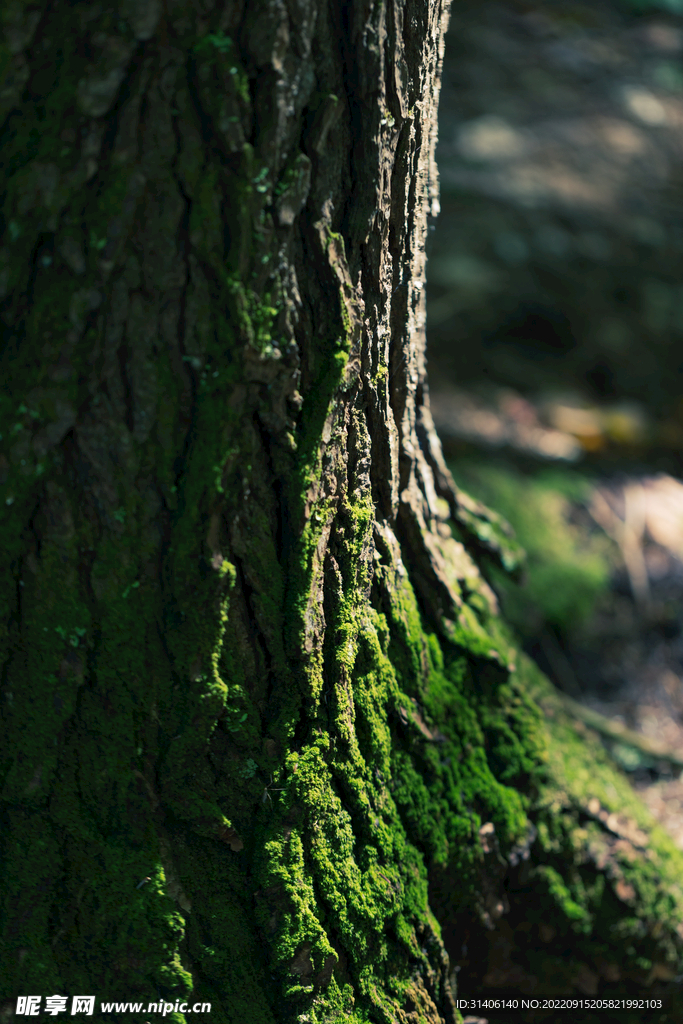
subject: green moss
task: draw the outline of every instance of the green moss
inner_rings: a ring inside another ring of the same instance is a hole
[[[228,292],[233,297],[233,305],[237,315],[236,317],[244,336],[252,347],[263,357],[267,358],[274,355],[272,329],[279,310],[271,304],[272,300],[269,292],[260,298],[250,289],[244,287],[236,275],[226,277],[225,281]]]
[[[278,891],[262,908],[263,920],[278,921],[272,944],[283,974],[309,959],[302,982],[284,982],[289,999],[302,1000],[328,957],[346,951],[346,968],[336,979],[337,994],[350,976],[358,1011],[388,1022],[408,997],[416,962],[424,958],[416,931],[430,920],[427,897],[428,868],[439,863],[460,879],[462,898],[476,894],[478,863],[474,837],[483,821],[494,820],[502,847],[509,848],[527,828],[526,802],[493,774],[505,757],[514,782],[528,781],[542,770],[541,724],[537,711],[515,683],[499,681],[476,698],[467,660],[428,631],[407,576],[395,566],[375,568],[386,599],[382,612],[369,608],[362,596],[368,584],[366,556],[374,523],[374,508],[367,495],[341,501],[336,511],[339,594],[326,615],[326,629],[335,639],[324,662],[314,658],[302,666],[307,682],[303,707],[308,707],[314,732],[287,760],[284,774],[278,776],[277,818],[281,823],[268,841],[258,876],[264,893]],[[317,552],[332,512],[324,501],[317,501],[304,528],[299,584],[297,648],[303,646],[312,620],[310,589],[320,570]],[[492,706],[483,732],[475,707]],[[307,859],[301,840],[309,836]],[[312,1001],[305,1012],[326,1003]]]
[[[2,814],[4,899],[0,973],[3,997],[20,981],[37,991],[96,991],[104,998],[152,1000],[162,991],[211,999],[217,1021],[392,1022],[413,1003],[415,1024],[425,1022],[420,986],[439,958],[439,927],[429,907],[428,881],[438,869],[457,881],[456,905],[475,907],[484,868],[478,829],[492,821],[503,856],[537,823],[538,904],[597,949],[625,947],[636,969],[664,954],[675,960],[680,857],[652,830],[653,859],[642,867],[617,856],[587,809],[588,792],[615,808],[624,795],[597,757],[584,772],[585,749],[559,717],[550,740],[538,711],[533,673],[522,660],[514,671],[512,646],[472,577],[459,588],[464,608],[454,627],[427,619],[395,547],[375,540],[375,507],[343,453],[372,448],[361,409],[345,409],[359,329],[341,235],[329,232],[325,249],[336,291],[326,306],[292,452],[276,466],[276,444],[264,441],[253,392],[277,379],[275,322],[281,300],[268,268],[277,247],[267,206],[276,169],[249,143],[225,160],[208,145],[183,157],[190,200],[190,280],[186,296],[187,352],[146,354],[138,366],[152,432],[129,430],[110,409],[100,413],[116,454],[103,470],[107,495],[95,511],[78,503],[84,488],[59,454],[45,458],[41,477],[30,456],[36,431],[60,418],[60,401],[79,410],[104,397],[82,392],[97,341],[88,322],[88,290],[98,285],[108,302],[117,276],[135,294],[144,280],[135,256],[116,249],[113,277],[101,279],[99,264],[122,217],[121,245],[126,246],[130,171],[112,171],[105,188],[68,208],[63,227],[91,244],[90,263],[76,289],[53,263],[39,269],[29,314],[13,306],[17,329],[2,366],[12,366],[12,398],[0,398],[1,432],[12,444],[3,538],[9,568],[2,588],[8,707],[3,710]],[[27,295],[30,251],[70,198],[61,188],[71,154],[54,155],[82,66],[65,62],[47,71],[57,95],[52,122],[27,107],[7,125],[10,181],[6,208],[15,294]],[[210,31],[193,54],[207,117],[223,117],[229,99],[242,114],[251,100],[229,38]],[[164,209],[148,230],[164,241],[181,233],[183,204],[160,159],[154,187]],[[496,517],[468,506],[468,527],[511,567],[516,551]],[[55,164],[61,180],[33,219],[21,213],[22,196],[38,181],[26,160]],[[73,378],[56,385],[48,372],[66,345]],[[640,904],[619,915],[617,883],[634,886]],[[40,551],[27,530],[36,503],[48,519],[32,521]],[[147,339],[130,333],[136,358]],[[193,117],[185,96],[177,99],[185,118]],[[70,342],[71,315],[82,333]]]
[[[194,46],[192,51],[196,54],[205,54],[209,55],[209,59],[215,55],[214,51],[221,53],[230,53],[234,48],[233,40],[221,32],[216,33],[210,33],[201,38]]]
[[[306,1012],[299,1015],[298,1020],[303,1024],[330,1024],[342,1020],[347,1024],[370,1024],[372,1018],[365,1008],[355,1008],[355,999],[352,986],[347,984],[341,987],[337,982],[333,976],[323,993],[315,994]]]
[[[59,545],[43,545],[40,577],[24,581],[31,614],[24,619],[24,657],[9,664],[10,681],[19,673],[32,680],[32,687],[19,690],[6,728],[25,741],[24,748],[13,743],[14,761],[4,776],[3,798],[20,805],[12,832],[18,839],[5,866],[12,880],[5,903],[5,920],[21,918],[22,892],[35,893],[36,878],[44,878],[45,894],[31,912],[32,928],[43,928],[66,864],[80,863],[80,870],[68,875],[62,903],[62,923],[47,961],[38,943],[22,969],[38,991],[61,991],[68,977],[91,989],[97,981],[102,997],[119,992],[120,976],[133,959],[152,977],[180,995],[188,991],[189,977],[177,957],[183,934],[182,923],[163,891],[164,875],[159,866],[156,839],[146,813],[147,795],[139,794],[134,771],[134,747],[144,736],[145,711],[131,702],[130,685],[149,673],[145,652],[151,650],[146,622],[132,601],[121,598],[120,553],[112,549],[108,578],[113,575],[111,601],[93,623],[92,606],[81,591],[78,578],[77,537],[64,495],[52,511],[61,514],[64,525]],[[28,934],[23,925],[0,958],[8,968],[15,962],[17,943],[24,945]],[[98,688],[81,690],[86,650],[97,673]],[[123,637],[116,650],[97,637]],[[145,890],[136,891],[136,882],[148,875],[152,880]],[[137,600],[147,601],[148,593],[135,591]],[[38,810],[27,814],[32,803]]]
[[[194,44],[192,51],[198,66],[215,67],[224,82],[233,83],[241,99],[247,104],[249,97],[248,78],[239,61],[239,53],[236,49],[233,40],[222,32],[206,34]]]
[[[533,635],[546,624],[565,632],[573,631],[588,617],[598,597],[607,585],[611,568],[610,549],[599,537],[588,537],[568,520],[569,502],[585,499],[590,484],[573,470],[541,472],[531,477],[501,466],[477,464],[464,460],[451,466],[456,479],[476,496],[500,512],[514,528],[518,541],[527,552],[526,579],[521,585],[498,573],[494,580],[502,595],[504,615],[524,639]]]
[[[521,660],[527,691],[544,708],[548,742],[547,777],[532,813],[538,828],[539,864],[535,871],[534,895],[540,918],[552,919],[555,926],[580,933],[584,958],[599,957],[621,964],[624,972],[637,972],[642,958],[672,964],[680,963],[683,945],[678,929],[683,911],[683,854],[652,818],[623,775],[616,771],[596,736],[577,733],[548,682],[526,658]],[[628,915],[624,900],[634,909]]]
[[[551,919],[560,922],[568,921],[579,934],[589,934],[592,928],[592,921],[591,916],[586,909],[574,900],[571,892],[559,873],[549,865],[540,865],[534,869],[532,877],[541,881],[543,886],[534,890],[540,893],[546,891],[554,907],[554,913]]]

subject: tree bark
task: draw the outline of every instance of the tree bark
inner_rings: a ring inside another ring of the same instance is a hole
[[[548,734],[534,694],[547,704],[565,753],[575,739],[530,666],[516,655],[482,570],[489,559],[512,571],[520,555],[503,522],[458,491],[445,465],[430,416],[425,373],[425,235],[437,208],[436,115],[447,0],[325,4],[317,0],[137,0],[74,5],[56,1],[4,10],[2,140],[4,197],[0,279],[3,333],[2,394],[2,747],[3,898],[0,997],[8,1020],[21,993],[92,993],[100,1000],[173,1003],[170,1020],[185,1021],[181,1003],[210,1002],[212,1022],[457,1022],[456,975],[461,991],[527,990],[547,961],[519,966],[548,913],[557,916],[560,992],[609,991],[615,956],[629,985],[664,984],[680,955],[681,894],[673,880],[682,860],[662,838],[642,884],[643,896],[611,847],[580,859],[574,848],[619,834],[626,862],[639,843],[605,825],[613,776],[590,744],[576,748],[607,779],[598,797],[548,758]],[[606,923],[597,919],[606,877],[609,899],[624,898]],[[626,918],[647,924],[605,931]]]

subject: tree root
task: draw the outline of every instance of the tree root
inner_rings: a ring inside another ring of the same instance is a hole
[[[569,716],[579,720],[600,734],[620,743],[634,748],[648,757],[659,761],[663,761],[683,769],[683,752],[676,752],[656,740],[647,737],[630,729],[618,720],[609,718],[579,703],[560,691],[556,690],[557,695],[564,709]]]

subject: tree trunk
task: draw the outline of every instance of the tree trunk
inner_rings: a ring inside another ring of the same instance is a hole
[[[512,570],[519,554],[503,523],[457,490],[446,468],[429,413],[424,354],[425,234],[437,210],[436,113],[447,0],[325,4],[317,0],[121,0],[113,5],[17,2],[4,9],[2,120],[4,232],[0,256],[3,344],[1,412],[3,725],[1,757],[3,859],[0,1020],[11,1018],[19,995],[95,994],[99,1019],[120,1019],[99,1000],[172,1003],[168,1020],[185,1021],[183,1006],[210,1001],[213,1024],[335,1021],[429,1024],[460,1021],[454,995],[544,990],[573,995],[664,988],[681,961],[681,857],[633,806],[626,824],[608,816],[630,798],[593,743],[579,741],[543,682],[514,651],[481,568],[494,560]]]

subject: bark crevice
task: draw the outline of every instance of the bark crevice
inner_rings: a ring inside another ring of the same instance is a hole
[[[573,783],[571,735],[559,729],[555,744],[569,778],[552,788],[535,692],[547,694],[512,646],[481,570],[486,556],[511,571],[521,556],[503,521],[460,492],[448,474],[430,415],[425,363],[425,234],[438,205],[434,146],[446,3],[323,5],[307,0],[191,5],[179,0],[78,10],[59,0],[37,21],[28,8],[7,28],[12,80],[2,95],[5,180],[0,272],[7,394],[0,394],[3,558],[0,592],[3,708],[0,759],[6,889],[0,938],[0,1000],[12,1000],[20,986],[51,993],[89,982],[106,999],[210,999],[216,1021],[456,1024],[450,954],[464,977],[481,978],[456,942],[460,925],[504,939],[507,964],[524,929],[524,888],[533,878],[545,911],[594,928],[592,956],[614,953],[570,847],[628,892],[637,886],[613,845],[583,847],[570,822],[583,823],[585,798]],[[638,956],[680,955],[674,925],[683,894],[671,898],[661,935],[640,940]],[[660,894],[681,864],[660,845],[642,889]],[[526,878],[501,866],[526,852],[533,861]],[[47,96],[36,77],[43,64],[52,68]],[[96,72],[86,47],[107,57]],[[506,876],[518,896],[500,897]]]

